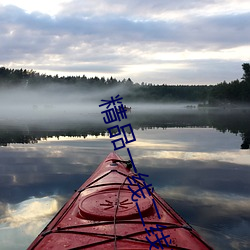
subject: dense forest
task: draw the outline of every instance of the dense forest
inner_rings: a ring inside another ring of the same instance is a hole
[[[11,69],[3,67],[0,67],[0,87],[4,88],[15,87],[30,88],[34,89],[43,86],[47,86],[54,83],[75,87],[85,92],[96,89],[101,90],[108,89],[120,86],[127,90],[122,96],[128,101],[170,102],[177,101],[182,101],[199,102],[203,105],[215,106],[237,104],[241,103],[248,104],[250,103],[250,64],[247,63],[242,64],[243,74],[241,80],[234,80],[228,83],[225,81],[216,85],[194,85],[190,86],[182,85],[168,85],[164,84],[160,85],[154,85],[150,83],[134,83],[130,78],[121,80],[118,80],[112,77],[105,79],[104,77],[100,78],[96,77],[87,78],[85,75],[81,76],[74,76],[60,77],[57,75],[53,76],[45,74],[41,74],[33,70],[19,69]]]

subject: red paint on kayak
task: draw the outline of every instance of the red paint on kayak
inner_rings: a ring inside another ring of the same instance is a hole
[[[135,203],[131,199],[132,193],[128,188],[129,183],[126,177],[135,175],[126,165],[116,153],[110,153],[104,161],[99,166],[89,179],[78,189],[72,197],[57,214],[38,236],[27,250],[36,249],[106,249],[150,249],[150,244],[146,239],[147,234],[141,220]],[[162,228],[163,235],[170,235],[171,242],[168,247],[162,240],[163,249],[184,249],[201,250],[212,249],[189,224],[174,211],[172,207],[168,204],[154,191],[150,196],[145,193],[145,198],[138,199],[138,204],[145,223],[147,228],[156,226],[156,224],[165,226],[168,228]],[[161,218],[159,219],[152,202],[152,197],[154,198]],[[137,190],[135,185],[132,190]],[[142,186],[142,181],[138,181]],[[153,246],[151,249],[157,249]]]

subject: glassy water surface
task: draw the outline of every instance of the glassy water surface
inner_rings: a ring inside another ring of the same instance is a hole
[[[127,145],[132,154],[135,165],[140,172],[149,175],[148,182],[152,184],[157,192],[183,217],[216,249],[250,249],[250,152],[249,148],[250,130],[250,112],[246,110],[205,110],[167,109],[163,107],[155,110],[135,108],[128,116],[127,120],[121,121],[119,125],[131,123],[137,141]],[[0,122],[0,234],[1,249],[25,249],[79,186],[90,176],[102,160],[114,149],[109,137],[106,133],[106,127],[99,112],[85,114],[83,120],[82,113],[72,118],[58,120],[50,118],[41,120],[3,119]],[[129,159],[126,149],[121,149],[116,152],[125,159]]]

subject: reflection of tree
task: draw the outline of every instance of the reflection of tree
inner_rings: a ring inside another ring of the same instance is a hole
[[[250,133],[246,133],[242,135],[243,143],[241,145],[241,149],[249,149],[250,145]]]
[[[241,111],[239,110],[235,111],[231,110],[218,110],[214,111],[204,110],[192,110],[190,111],[176,113],[170,111],[168,112],[161,111],[155,112],[136,112],[129,114],[128,119],[126,120],[122,120],[119,124],[119,126],[131,123],[134,130],[141,129],[163,128],[184,127],[207,127],[214,128],[224,133],[227,131],[232,133],[241,135],[243,142],[241,146],[242,149],[248,149],[250,144],[250,110]],[[55,137],[59,138],[60,136],[79,137],[85,137],[89,135],[99,136],[100,135],[104,136],[106,132],[106,128],[111,126],[107,126],[103,123],[75,123],[66,125],[60,124],[49,124],[47,129],[40,129],[39,126],[29,126],[28,132],[27,134],[27,129],[18,128],[14,129],[9,129],[8,125],[0,127],[0,145],[5,146],[11,143],[36,143],[41,139],[45,139]],[[101,114],[100,116],[100,122],[101,120]]]
[[[60,136],[77,137],[82,137],[86,138],[89,135],[93,135],[97,136],[101,135],[105,135],[106,130],[104,126],[99,126],[95,124],[77,124],[79,125],[72,124],[68,124],[68,126],[58,124],[49,124],[48,129],[42,129],[37,126],[25,126],[25,129],[17,126],[16,128],[11,127],[11,130],[8,125],[4,126],[0,126],[0,146],[6,146],[13,143],[27,144],[36,143],[41,139],[46,140],[49,138],[57,137],[59,139]],[[29,131],[27,134],[27,127],[29,127]]]
[[[6,146],[11,143],[29,144],[33,144],[38,142],[38,139],[34,136],[30,135],[26,135],[21,131],[17,132],[19,131],[13,132],[14,131],[9,131],[6,133],[0,133],[0,146]]]

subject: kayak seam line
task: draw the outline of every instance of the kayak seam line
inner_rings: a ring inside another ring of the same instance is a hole
[[[74,250],[91,247],[96,245],[108,243],[113,241],[114,239],[114,235],[106,234],[100,234],[88,232],[73,232],[69,231],[68,233],[83,234],[88,235],[98,236],[102,236],[111,237],[111,239],[107,239],[102,241],[91,243],[87,245],[81,246],[79,246],[75,248],[70,248],[70,250]],[[136,236],[141,234],[145,234],[145,231],[139,231],[134,233],[126,235],[119,235],[117,236],[117,240],[127,239],[128,240],[149,244],[149,242],[148,241],[134,238],[131,237]],[[169,248],[173,248],[187,250],[187,248],[184,248],[180,247],[171,245],[167,246],[165,243],[161,244],[165,247],[165,246]],[[68,232],[64,232],[63,230],[63,233],[67,233]],[[156,243],[157,245],[159,244],[157,243]]]
[[[91,247],[95,245],[103,244],[108,243],[113,241],[114,237],[114,235],[108,234],[95,233],[89,232],[69,231],[66,231],[59,229],[61,230],[53,231],[51,230],[46,232],[45,236],[51,233],[55,233],[76,234],[85,235],[96,236],[109,237],[112,239],[106,239],[106,240],[93,243],[92,243],[88,245],[81,246],[74,248],[70,248],[70,250],[74,250]],[[150,243],[148,241],[139,239],[133,238],[133,236],[141,235],[145,234],[145,231],[138,231],[131,234],[125,235],[117,235],[117,240],[121,240],[125,239],[133,241],[140,242],[148,244]],[[187,250],[187,248],[180,247],[172,245],[167,246],[167,245],[163,243],[164,244],[160,243],[165,247],[178,249]],[[180,228],[187,230],[187,228],[179,226],[174,226],[176,227],[169,227],[163,230],[173,229]]]
[[[66,227],[58,227],[59,230],[75,228],[86,227],[92,226],[96,226],[100,225],[101,226],[107,224],[111,224],[114,222],[110,221],[105,221],[103,222],[93,223],[91,224],[81,225]],[[156,223],[165,225],[169,225],[179,227],[181,227],[181,225],[174,224],[172,223],[157,221],[144,221],[146,225],[147,224],[154,224]],[[136,223],[141,224],[141,221],[122,220],[118,220],[117,223],[118,224],[132,224]]]
[[[71,233],[82,234],[80,233],[85,234],[89,234],[87,233],[91,234],[92,233],[86,232],[72,231],[68,230],[68,231],[63,228],[64,229],[59,228],[61,229],[47,231],[45,235],[55,233]],[[183,229],[189,231],[191,231],[183,226],[172,225],[174,226],[170,226],[164,229],[162,229],[162,231],[166,230],[175,229]],[[149,223],[147,224],[151,224],[153,223]],[[144,231],[143,232],[146,234]],[[93,234],[95,234],[94,232]],[[105,233],[104,235],[106,235]]]

